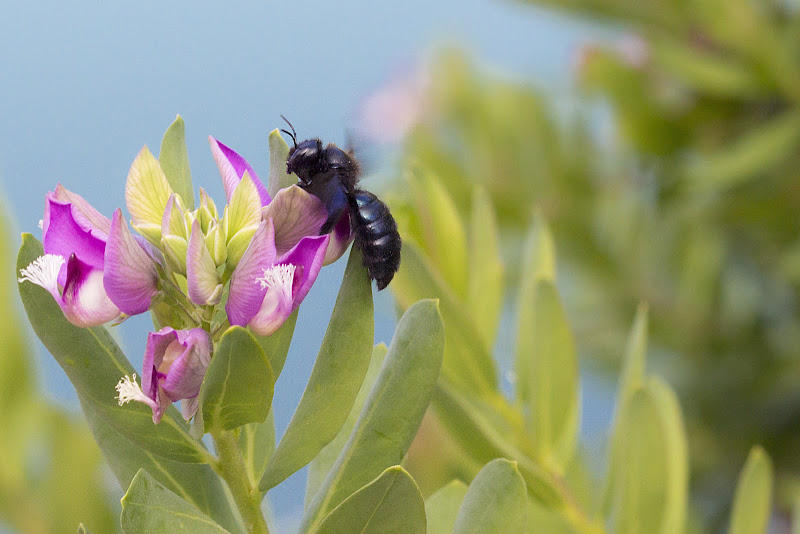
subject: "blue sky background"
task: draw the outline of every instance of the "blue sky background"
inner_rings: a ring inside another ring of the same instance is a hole
[[[204,0],[159,2],[5,2],[0,21],[0,184],[21,230],[37,232],[36,224],[42,216],[44,194],[59,182],[82,195],[107,216],[124,204],[124,184],[131,162],[144,143],[157,153],[163,131],[179,112],[185,119],[195,188],[205,187],[222,207],[224,198],[218,173],[208,150],[207,135],[211,134],[241,152],[266,179],[268,131],[281,126],[280,113],[290,117],[301,137],[319,136],[342,145],[346,129],[352,127],[357,105],[393,73],[425,58],[444,45],[459,45],[492,72],[528,79],[561,93],[569,84],[569,70],[579,45],[604,36],[602,31],[538,9],[498,0],[373,2],[346,0],[335,2],[262,2],[212,2]],[[329,318],[344,266],[344,261],[324,270],[302,307],[292,350],[276,389],[275,419],[279,436],[283,432],[300,397]],[[287,524],[302,510],[303,471],[269,494],[277,519]],[[74,407],[77,400],[68,380],[42,347],[38,347],[44,394]],[[152,326],[147,316],[139,316],[119,328],[120,339],[134,365],[140,368],[146,333]],[[389,293],[376,295],[376,341],[390,341],[395,322]],[[584,383],[585,421],[607,421],[610,404],[590,402],[594,385]]]

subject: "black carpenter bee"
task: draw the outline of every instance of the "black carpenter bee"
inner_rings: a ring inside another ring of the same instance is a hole
[[[353,155],[333,144],[323,145],[320,139],[309,139],[298,143],[295,129],[287,119],[282,116],[293,131],[281,130],[292,138],[295,147],[290,148],[287,164],[287,174],[295,173],[299,179],[298,185],[321,200],[325,205],[329,215],[319,234],[329,233],[340,219],[345,209],[349,210],[350,222],[356,245],[363,253],[363,262],[371,279],[375,280],[379,291],[384,289],[391,281],[400,264],[401,240],[396,223],[387,206],[372,193],[356,187],[359,179],[359,165]]]

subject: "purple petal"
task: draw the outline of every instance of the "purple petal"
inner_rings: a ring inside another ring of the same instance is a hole
[[[67,262],[66,281],[62,296],[59,303],[65,316],[71,323],[81,327],[88,327],[101,325],[117,317],[120,311],[109,298],[103,286],[103,271],[95,268],[82,261],[73,253]]]
[[[297,269],[295,265],[276,265],[264,270],[262,280],[265,294],[258,312],[250,321],[249,325],[258,335],[265,336],[271,335],[281,327],[293,310],[292,295],[293,280]]]
[[[163,413],[170,404],[179,400],[197,398],[205,372],[210,362],[212,341],[208,333],[200,328],[188,330],[175,330],[168,326],[159,331],[148,335],[143,364],[142,390],[145,396],[157,402],[149,404],[153,410],[154,423],[158,423]],[[183,411],[186,420],[195,414],[197,406],[195,401],[193,410],[190,401]]]
[[[215,299],[218,303],[221,294],[220,281],[215,264],[205,243],[204,235],[200,229],[200,222],[195,220],[192,225],[186,258],[187,266],[187,281],[189,298],[196,304],[201,305],[216,304]]]
[[[143,369],[141,385],[143,391],[146,396],[157,401],[158,387],[159,383],[158,376],[158,369],[161,365],[163,360],[163,355],[170,343],[178,338],[176,332],[172,327],[165,327],[157,332],[150,332],[148,335],[143,362]]]
[[[185,420],[190,420],[196,413],[199,407],[199,395],[191,398],[181,400],[181,413]]]
[[[323,265],[328,265],[339,259],[344,253],[352,241],[354,236],[351,227],[349,211],[345,211],[336,224],[330,234],[330,241],[324,258]]]
[[[263,209],[262,219],[272,218],[275,228],[275,243],[278,255],[283,255],[293,248],[303,237],[319,235],[320,230],[328,218],[328,214],[324,204],[315,196],[294,185],[280,190],[270,204]]]
[[[261,200],[262,206],[268,205],[271,199],[265,187],[255,172],[245,159],[233,150],[211,136],[209,136],[209,141],[213,157],[219,169],[223,182],[226,198],[229,202],[234,190],[243,176],[245,171],[249,173],[255,184]]]
[[[160,385],[169,398],[173,401],[195,397],[198,395],[205,372],[210,362],[211,356],[211,337],[201,327],[189,330],[181,330],[175,331],[177,339],[170,344],[163,355],[158,372],[167,374]]]
[[[73,214],[79,225],[84,228],[93,228],[93,235],[105,241],[110,230],[111,220],[103,215],[87,202],[83,197],[64,188],[61,184],[57,184],[55,191],[52,195],[54,199],[63,202],[72,204],[73,208]]]
[[[104,266],[104,253],[106,244],[107,234],[100,229],[90,225],[87,218],[76,208],[72,204],[63,202],[56,199],[54,194],[49,193],[46,198],[45,213],[43,221],[43,244],[45,253],[59,255],[68,259],[73,253],[83,262],[94,268],[102,271]],[[58,279],[59,284],[63,286],[66,281],[66,266],[62,266]]]
[[[260,224],[231,277],[228,299],[225,308],[231,325],[245,326],[260,309],[266,290],[262,289],[257,279],[263,275],[263,270],[273,264],[277,256],[274,241],[274,226],[270,218]]]
[[[121,209],[114,212],[109,239],[105,254],[105,267],[104,286],[108,295],[121,311],[128,315],[134,315],[149,310],[152,297],[157,293],[158,274],[155,263],[151,258],[133,237],[121,215]]]
[[[323,236],[311,236],[303,238],[294,248],[278,260],[277,264],[291,264],[296,266],[292,290],[293,308],[299,306],[313,284],[322,266],[330,236],[326,235]]]

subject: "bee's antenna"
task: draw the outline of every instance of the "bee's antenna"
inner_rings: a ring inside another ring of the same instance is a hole
[[[295,149],[296,147],[297,149],[297,138],[295,129],[288,119],[282,115],[280,115],[283,120],[289,125],[292,131],[290,132],[284,129],[280,130],[285,133],[291,137],[293,141]]]

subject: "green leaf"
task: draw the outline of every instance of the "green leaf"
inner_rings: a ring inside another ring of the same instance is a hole
[[[486,346],[492,346],[497,333],[504,293],[503,269],[499,244],[499,237],[495,213],[490,198],[483,188],[476,186],[473,196],[469,249],[467,304],[477,327]]]
[[[460,215],[452,199],[434,173],[417,170],[408,174],[408,181],[422,225],[422,242],[428,255],[432,260],[438,271],[457,295],[464,299],[467,294],[467,269],[466,234]]]
[[[284,366],[293,336],[297,320],[299,308],[294,310],[281,327],[270,336],[260,336],[252,332],[268,359],[275,375],[276,382],[280,375]]]
[[[423,498],[413,478],[399,465],[387,469],[377,478],[360,489],[346,499],[329,514],[321,523],[315,534],[359,533],[364,534],[426,534],[426,519]]]
[[[461,505],[452,534],[517,533],[524,533],[526,518],[527,496],[525,483],[515,463],[505,459],[497,459],[487,464],[476,476],[470,485]]]
[[[466,494],[468,489],[467,485],[459,480],[454,480],[438,490],[426,500],[425,506],[428,534],[451,534],[457,518],[459,510]]]
[[[194,507],[170,491],[160,484],[144,470],[140,470],[136,475],[122,500],[122,512],[121,521],[123,529],[126,533],[159,532],[204,534],[222,534],[228,532]]]
[[[541,532],[549,534],[579,534],[582,530],[571,524],[563,511],[553,509],[543,505],[534,499],[529,499],[528,502],[526,523],[528,527],[528,532]],[[596,532],[606,532],[603,530],[597,529]],[[593,531],[586,528],[586,532]]]
[[[236,507],[227,487],[208,465],[182,463],[155,456],[130,442],[111,427],[93,411],[84,408],[92,433],[104,456],[110,469],[123,489],[128,487],[139,470],[144,469],[168,489],[232,532],[243,532],[244,528],[240,518],[236,516]]]
[[[6,480],[12,487],[23,482],[25,475],[24,457],[29,448],[30,440],[37,439],[35,427],[36,414],[39,410],[39,396],[35,386],[35,357],[26,337],[27,331],[16,305],[17,299],[16,277],[14,273],[13,252],[16,245],[12,244],[8,218],[0,210],[0,304],[0,335],[2,346],[0,361],[0,419],[5,427],[14,431],[0,433],[0,450],[4,451],[0,457],[0,480]],[[4,505],[0,498],[0,509],[12,508],[13,504]],[[4,207],[5,202],[0,202],[0,207]]]
[[[688,177],[700,191],[717,191],[736,186],[762,175],[765,171],[779,164],[796,153],[800,142],[800,111],[787,111],[777,117],[749,129],[745,135],[717,152],[707,156],[687,169]]]
[[[430,263],[418,246],[412,242],[403,242],[403,260],[391,286],[401,308],[406,309],[416,301],[429,298],[439,298],[442,317],[447,327],[445,331],[446,340],[442,374],[466,390],[475,391],[483,396],[496,392],[497,382],[495,363],[474,322],[467,312],[464,304],[452,291]]]
[[[645,382],[647,343],[648,315],[648,309],[646,304],[640,304],[630,332],[628,337],[618,389],[609,452],[609,462],[607,482],[603,503],[603,508],[607,514],[613,505],[613,490],[615,486],[614,479],[619,466],[622,443],[627,439],[619,422],[629,419],[627,412],[630,396]]]
[[[273,412],[271,411],[266,421],[262,423],[250,423],[242,427],[239,436],[239,446],[248,476],[253,487],[257,485],[266,468],[270,458],[275,451],[275,430]]]
[[[7,431],[0,433],[0,516],[4,528],[22,532],[61,532],[73,529],[80,520],[88,520],[95,531],[104,532],[114,528],[117,513],[113,512],[102,483],[104,472],[103,460],[84,421],[70,411],[65,411],[46,400],[36,388],[35,355],[28,338],[29,331],[20,312],[14,267],[16,245],[12,240],[6,211],[0,211],[0,329],[0,419]],[[30,470],[32,466],[48,466],[44,469]],[[0,194],[0,208],[7,207]],[[84,488],[79,494],[74,491],[74,487]]]
[[[703,93],[726,98],[742,98],[751,99],[765,93],[765,87],[755,69],[726,53],[720,53],[716,50],[694,46],[684,40],[655,38],[649,41],[653,63],[674,75],[690,87]]]
[[[348,441],[321,487],[307,509],[301,527],[300,532],[313,532],[323,518],[348,496],[382,472],[386,468],[401,462],[420,424],[433,392],[441,365],[444,340],[443,326],[436,301],[427,300],[413,305],[400,320],[383,366]]]
[[[534,305],[536,284],[541,280],[555,281],[555,248],[552,235],[541,214],[536,212],[525,243],[521,286],[519,291],[517,317],[517,334],[515,352],[515,368],[517,376],[517,387],[516,394],[518,401],[524,405],[531,402],[531,376],[533,372],[531,365],[532,360],[531,356],[533,349],[531,345],[533,341],[530,329],[536,320]]]
[[[756,446],[752,448],[745,465],[740,474],[734,498],[729,534],[765,534],[768,527],[772,503],[773,468],[769,457],[761,447]]]
[[[520,382],[527,381],[530,400],[528,419],[535,454],[548,465],[553,464],[562,472],[574,452],[579,425],[579,383],[576,351],[565,313],[555,287],[550,280],[540,278],[530,291],[523,291],[520,297],[520,320],[517,336],[518,362],[527,358],[528,375],[519,377]]]
[[[686,439],[677,399],[667,385],[656,379],[652,379],[632,394],[628,402],[629,406],[624,413],[627,417],[618,421],[625,440],[621,442],[619,459],[614,478],[615,485],[614,492],[615,500],[614,517],[615,531],[622,534],[648,532],[666,534],[683,531],[686,520],[688,467]]]
[[[185,125],[181,116],[177,115],[176,119],[167,129],[162,140],[159,155],[159,163],[172,189],[180,196],[188,210],[194,210],[194,197],[189,159],[185,139]]]
[[[105,468],[103,460],[84,421],[47,402],[41,402],[35,411],[30,411],[26,414],[33,419],[29,424],[34,427],[35,435],[24,435],[27,451],[16,458],[6,458],[7,450],[3,450],[3,463],[22,462],[23,475],[19,478],[14,477],[15,472],[5,469],[0,470],[0,517],[5,528],[15,532],[63,532],[71,530],[83,519],[95,532],[107,532],[117,524],[118,512],[111,509],[107,489],[104,485]],[[9,427],[9,433],[16,433],[17,427]],[[74,490],[80,486],[80,493]]]
[[[286,163],[288,159],[289,147],[283,138],[278,128],[270,132],[268,139],[270,166],[268,180],[268,192],[271,198],[275,197],[279,190],[290,186],[297,183],[297,176],[287,173]]]
[[[625,352],[617,399],[617,406],[622,406],[632,393],[645,381],[648,320],[648,308],[646,304],[639,304],[633,325],[629,334]]]
[[[491,420],[488,412],[475,404],[481,400],[472,400],[444,380],[440,380],[432,401],[433,406],[442,422],[456,441],[478,462],[485,463],[499,457],[511,458],[519,462],[519,469],[526,483],[529,493],[548,507],[557,508],[563,504],[563,499],[559,491],[558,483],[551,474],[540,465],[532,461],[511,442],[509,433],[498,430],[496,422]],[[496,412],[493,417],[498,418]]]
[[[537,210],[534,214],[532,225],[527,236],[524,248],[524,274],[523,283],[532,284],[541,279],[555,281],[556,275],[556,256],[554,240],[550,229],[541,212]]]
[[[362,255],[358,247],[352,247],[345,273],[328,327],[306,388],[295,412],[266,470],[259,486],[262,491],[267,491],[307,464],[329,443],[335,438],[350,412],[369,365],[374,335],[373,304],[371,282],[362,263]]]
[[[201,443],[191,438],[184,423],[178,420],[179,415],[174,406],[168,410],[160,424],[153,425],[151,410],[143,404],[134,402],[119,406],[115,397],[115,387],[120,378],[134,373],[134,369],[104,327],[80,328],[69,323],[50,294],[41,287],[27,282],[19,284],[19,292],[31,324],[38,337],[60,365],[83,400],[84,411],[93,410],[123,436],[153,454],[181,462],[205,462],[210,456]],[[32,261],[43,254],[42,245],[31,234],[23,234],[23,241],[17,260],[17,270],[27,267]]]
[[[270,411],[274,388],[274,375],[266,356],[253,336],[242,327],[231,327],[223,334],[204,377],[199,396],[206,433],[234,429],[249,423],[260,423],[265,421]]]
[[[321,486],[325,478],[348,440],[371,389],[378,376],[388,350],[385,344],[381,343],[373,348],[372,355],[365,379],[362,383],[355,401],[346,421],[334,439],[327,445],[320,452],[309,465],[306,489],[305,504],[308,505]]]

